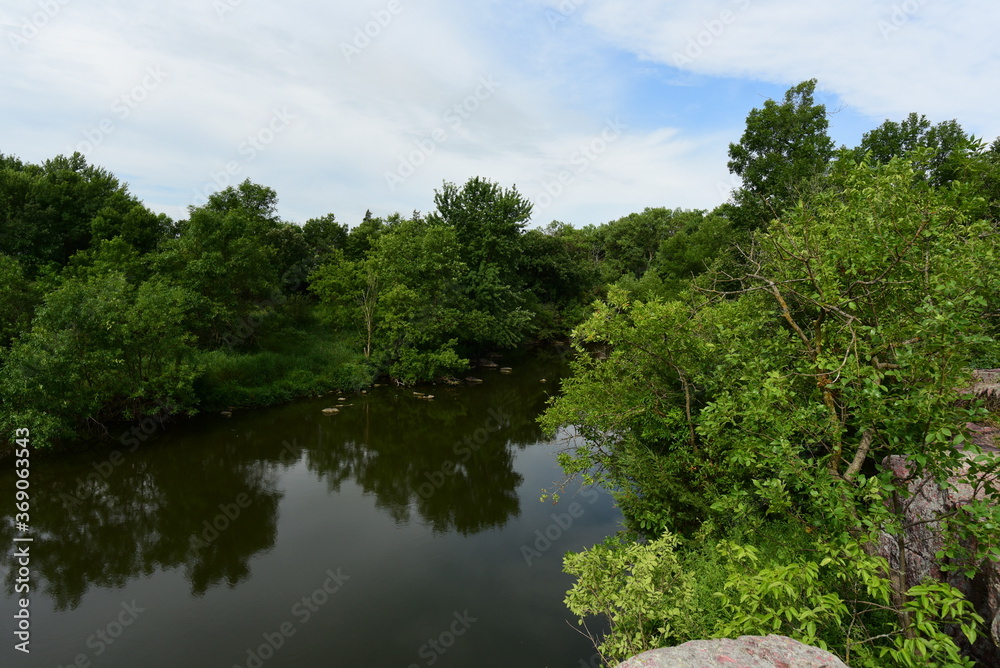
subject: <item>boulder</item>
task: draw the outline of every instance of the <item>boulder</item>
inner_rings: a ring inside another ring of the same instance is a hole
[[[619,664],[617,668],[719,668],[728,666],[732,668],[848,668],[841,660],[831,653],[779,635],[763,636],[743,636],[736,639],[697,640],[673,647],[651,650],[633,657]]]
[[[988,409],[994,412],[1000,412],[1000,369],[989,369],[987,370],[977,370],[974,375],[974,384],[970,391],[977,397],[982,400]]]
[[[959,571],[942,572],[935,554],[945,546],[938,523],[925,520],[954,512],[976,498],[981,500],[986,497],[983,489],[975,490],[966,465],[955,478],[948,479],[949,486],[940,486],[930,479],[917,479],[908,483],[913,502],[908,506],[904,520],[907,524],[919,522],[906,529],[907,573],[907,588],[916,585],[926,578],[946,582],[963,593],[985,620],[986,632],[971,648],[962,634],[955,628],[951,632],[962,650],[978,661],[979,665],[1000,666],[1000,565],[987,559],[981,566],[980,571],[972,581]],[[967,427],[972,441],[985,451],[996,453],[1000,435],[1000,430],[989,425],[968,423]],[[887,559],[891,567],[897,567],[899,562],[897,544],[894,536],[882,533],[877,549],[878,554]],[[902,456],[891,456],[883,460],[883,466],[891,470],[897,478],[906,478],[908,474],[907,462]]]

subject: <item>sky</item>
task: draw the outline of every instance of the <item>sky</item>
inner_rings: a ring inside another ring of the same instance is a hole
[[[739,141],[749,111],[805,79],[818,79],[816,101],[826,105],[834,143],[854,147],[866,131],[916,111],[935,123],[956,118],[966,131],[991,142],[1000,132],[1000,42],[995,37],[1000,5],[991,0],[686,0],[529,0],[481,1],[358,0],[347,2],[236,0],[175,0],[169,4],[132,0],[7,0],[0,9],[0,152],[33,163],[76,151],[118,176],[151,209],[181,220],[214,191],[249,179],[277,190],[281,218],[298,223],[330,213],[354,227],[369,209],[376,216],[434,210],[434,191],[477,175],[518,191],[533,203],[532,228],[557,220],[577,226],[600,224],[649,207],[711,209],[725,201],[738,181],[726,168],[728,144]]]

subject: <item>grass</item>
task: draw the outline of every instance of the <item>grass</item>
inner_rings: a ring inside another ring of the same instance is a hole
[[[332,331],[310,317],[303,322],[275,327],[266,332],[261,331],[258,349],[246,351],[217,350],[202,352],[198,361],[204,371],[194,385],[202,410],[218,410],[230,407],[256,407],[276,404],[337,389],[344,390],[358,389],[371,384],[373,373],[351,339]]]

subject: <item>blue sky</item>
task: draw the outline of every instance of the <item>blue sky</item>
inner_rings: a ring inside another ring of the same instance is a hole
[[[433,193],[445,180],[460,184],[476,174],[512,186],[535,203],[532,226],[558,220],[579,225],[605,222],[649,206],[713,208],[736,183],[726,169],[728,143],[739,140],[748,111],[805,79],[817,77],[835,142],[852,146],[886,118],[900,120],[913,110],[936,122],[956,118],[967,131],[992,141],[1000,132],[1000,49],[993,33],[1000,17],[1000,5],[983,1],[741,0],[677,1],[625,0],[524,0],[485,2],[378,0],[334,4],[305,0],[282,4],[260,0],[178,0],[172,4],[111,0],[96,5],[75,0],[7,0],[0,13],[0,151],[35,163],[76,149],[120,177],[151,208],[179,218],[218,187],[248,178],[277,190],[281,217],[298,223],[330,212],[353,227],[368,208],[377,215],[433,209]]]

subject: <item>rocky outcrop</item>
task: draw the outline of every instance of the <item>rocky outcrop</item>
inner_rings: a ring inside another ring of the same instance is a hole
[[[1000,413],[1000,369],[990,369],[988,370],[977,370],[975,373],[975,382],[971,390],[974,395],[983,401],[989,411]]]
[[[847,668],[845,664],[833,654],[815,647],[809,646],[783,636],[771,635],[765,637],[759,636],[743,636],[736,639],[696,640],[674,647],[651,650],[633,657],[620,664],[619,668]]]
[[[985,560],[977,576],[971,580],[958,571],[942,572],[935,554],[945,545],[938,522],[927,520],[954,512],[974,499],[983,500],[985,491],[972,480],[967,465],[945,486],[941,486],[928,479],[917,479],[908,483],[911,498],[904,515],[904,523],[910,526],[904,532],[907,567],[907,588],[916,585],[926,578],[946,582],[960,591],[972,602],[985,621],[987,634],[971,647],[955,629],[954,635],[960,647],[983,666],[1000,666],[1000,564]],[[968,427],[972,441],[985,451],[995,453],[1000,442],[1000,430],[988,425],[969,423]],[[883,533],[878,546],[878,553],[887,559],[892,568],[899,568],[898,545],[894,536]],[[909,472],[905,458],[893,455],[882,462],[899,479],[909,478]],[[986,482],[998,483],[995,478],[987,478]]]

